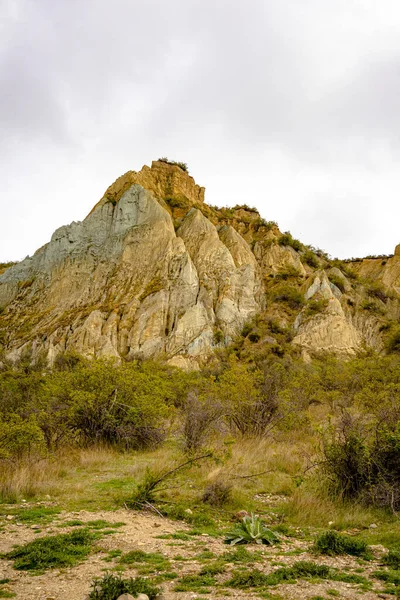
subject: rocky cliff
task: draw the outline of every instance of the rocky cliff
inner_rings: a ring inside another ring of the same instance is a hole
[[[270,335],[253,334],[253,343],[270,351],[280,346],[273,329],[283,331],[294,347],[308,353],[323,351],[350,356],[367,345],[383,351],[387,332],[399,321],[400,249],[385,262],[373,260],[348,264],[330,260],[324,253],[305,247],[288,234],[282,234],[275,223],[263,220],[256,210],[245,205],[232,208],[216,208],[204,204],[204,191],[178,164],[156,161],[139,172],[129,171],[112,185],[84,221],[64,226],[55,231],[50,241],[32,256],[6,269],[0,276],[0,343],[8,356],[17,357],[28,347],[35,353],[44,352],[51,362],[58,353],[71,349],[88,356],[111,356],[129,358],[159,356],[181,366],[194,365],[217,347],[230,344],[245,326],[248,332],[262,328],[261,323],[270,323]]]

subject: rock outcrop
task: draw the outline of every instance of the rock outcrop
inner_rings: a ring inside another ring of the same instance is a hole
[[[102,199],[84,221],[60,228],[54,233],[50,242],[30,257],[6,271],[0,279],[0,306],[6,307],[5,315],[12,330],[8,346],[11,352],[18,354],[27,342],[45,350],[50,360],[58,353],[71,348],[86,356],[147,357],[157,355],[194,357],[209,353],[215,345],[214,334],[220,331],[226,344],[238,333],[245,322],[260,311],[260,283],[255,259],[246,241],[233,228],[225,228],[219,237],[216,227],[194,206],[188,211],[176,233],[172,218],[163,201],[137,183],[121,184],[125,176],[116,183],[117,202]],[[157,183],[159,194],[168,177],[160,177],[160,170],[172,173],[175,179],[174,193],[183,196],[189,194],[188,200],[196,204],[202,200],[202,191],[187,174],[177,176],[176,171],[182,169],[156,162],[152,169],[147,168],[133,178]],[[186,185],[178,184],[180,176]]]
[[[388,289],[400,294],[400,245],[396,246],[394,255],[388,257],[366,258],[352,263],[352,267],[359,276],[366,280],[379,282]]]
[[[332,353],[345,356],[354,355],[361,347],[362,337],[355,327],[347,318],[340,301],[342,294],[339,288],[330,282],[325,272],[317,272],[312,282],[305,293],[305,300],[316,298],[326,302],[322,311],[307,318],[307,309],[301,312],[295,320],[294,327],[296,334],[293,340],[294,344],[298,345],[306,351]]]
[[[5,269],[0,276],[0,345],[8,356],[16,358],[28,347],[36,354],[43,351],[51,363],[59,352],[74,350],[86,356],[113,356],[117,358],[162,357],[178,366],[193,367],[216,348],[230,343],[251,319],[278,319],[282,326],[292,331],[293,346],[309,352],[330,352],[341,355],[353,355],[365,345],[383,350],[382,323],[400,319],[400,248],[386,261],[373,259],[356,262],[351,271],[293,240],[288,234],[282,235],[275,223],[264,221],[256,210],[245,205],[231,209],[210,207],[204,203],[204,191],[178,164],[156,161],[137,172],[129,171],[112,185],[84,221],[60,227],[48,243],[30,257]],[[377,282],[391,293],[369,289],[364,280]],[[265,334],[259,344],[275,344],[274,337]]]

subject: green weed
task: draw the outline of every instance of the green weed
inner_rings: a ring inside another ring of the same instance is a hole
[[[107,574],[100,578],[94,579],[91,591],[88,597],[88,600],[117,600],[120,595],[125,594],[130,594],[136,597],[139,593],[147,594],[150,600],[154,600],[160,591],[158,587],[154,586],[152,583],[145,579],[140,577],[127,579],[123,579],[119,576],[115,576],[111,574]]]
[[[163,570],[166,570],[170,568],[170,562],[161,553],[149,553],[139,550],[134,550],[125,554],[119,559],[119,563],[123,565],[133,565],[140,570],[141,574],[146,573]]]
[[[400,569],[400,551],[396,550],[389,550],[388,554],[382,557],[382,564],[386,565],[393,568],[394,569]]]
[[[232,552],[225,552],[222,556],[225,561],[230,563],[231,562],[235,563],[237,562],[247,564],[251,564],[255,562],[259,562],[263,560],[261,555],[258,553],[254,553],[249,551],[243,547],[238,547]]]
[[[289,567],[283,567],[268,574],[265,574],[256,569],[249,571],[237,571],[227,583],[230,587],[237,588],[260,587],[280,584],[286,582],[296,582],[297,579],[321,578],[349,583],[358,583],[367,584],[368,582],[365,578],[357,575],[343,573],[327,566],[305,561],[300,561]]]
[[[38,523],[43,524],[48,523],[52,521],[53,517],[60,513],[60,509],[56,508],[39,507],[37,508],[24,508],[20,510],[15,510],[9,511],[9,514],[14,515],[20,522],[28,524],[34,523]]]
[[[39,538],[22,546],[19,546],[3,556],[14,560],[14,568],[18,570],[27,570],[40,571],[51,568],[71,566],[83,559],[90,553],[92,544],[95,537],[89,530],[83,529],[67,534],[63,534]]]
[[[365,558],[372,558],[372,556],[365,541],[355,539],[348,535],[342,534],[332,530],[329,530],[318,536],[314,544],[314,550],[321,554],[332,556],[339,555],[348,555],[359,556]]]
[[[215,562],[205,565],[201,570],[199,574],[201,576],[214,576],[222,573],[225,572],[226,567],[225,566],[224,561],[220,560],[216,560]]]
[[[118,528],[126,525],[126,523],[122,522],[117,522],[115,523],[109,522],[105,520],[99,519],[100,520],[96,520],[90,521],[86,523],[87,527],[91,528],[92,529],[99,530],[109,528]]]
[[[184,575],[175,586],[174,591],[179,592],[183,592],[192,591],[202,593],[207,593],[207,589],[211,586],[215,586],[216,582],[214,577],[209,575]]]

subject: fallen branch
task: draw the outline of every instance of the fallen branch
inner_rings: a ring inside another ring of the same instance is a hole
[[[261,476],[270,473],[274,472],[276,471],[272,469],[270,470],[269,470],[254,474],[250,475],[241,475],[243,476],[237,475],[232,477],[232,479],[248,479]]]

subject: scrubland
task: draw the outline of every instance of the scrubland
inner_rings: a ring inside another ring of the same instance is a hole
[[[52,369],[26,355],[16,366],[3,361],[0,370],[0,520],[2,561],[6,575],[0,584],[0,597],[45,598],[55,591],[60,598],[68,598],[62,587],[72,575],[81,578],[81,597],[116,600],[120,591],[143,592],[155,598],[161,587],[166,598],[190,598],[203,593],[213,597],[314,598],[374,598],[400,595],[400,525],[397,514],[400,507],[400,356],[380,356],[369,353],[347,361],[320,356],[307,363],[291,352],[258,356],[244,332],[242,340],[220,353],[199,372],[186,373],[159,362],[137,361],[122,364],[107,360],[86,360],[70,353],[59,357]],[[228,532],[243,528],[251,515],[270,532],[261,544],[224,545]],[[28,587],[33,575],[40,583],[40,594]]]

